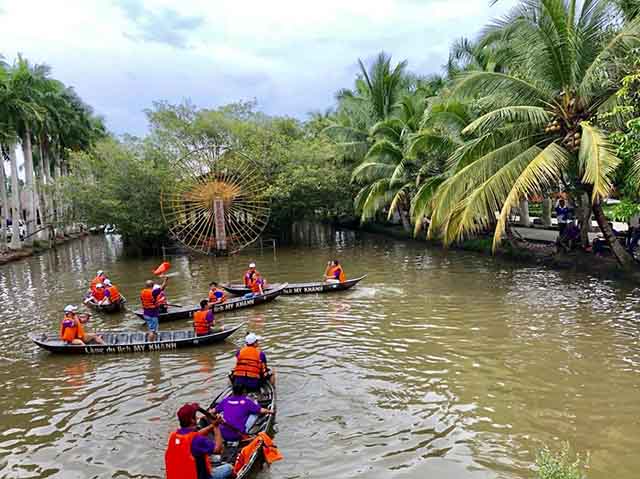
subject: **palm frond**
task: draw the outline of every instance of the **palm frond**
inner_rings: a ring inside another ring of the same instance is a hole
[[[501,209],[494,236],[493,247],[494,251],[499,244],[505,231],[509,215],[513,207],[517,205],[520,200],[536,193],[540,193],[558,184],[562,173],[569,167],[570,155],[567,150],[555,143],[551,143],[526,165],[518,177],[505,200]]]
[[[582,134],[579,155],[579,162],[583,183],[593,185],[592,200],[594,202],[601,200],[607,197],[611,191],[616,168],[620,163],[620,159],[616,157],[614,152],[606,137],[605,133],[585,122],[581,122]]]
[[[418,234],[422,224],[422,219],[428,216],[431,209],[433,196],[439,187],[446,179],[445,175],[438,175],[430,178],[421,185],[412,199],[411,204],[410,214],[415,226],[414,235]]]
[[[409,197],[409,193],[413,186],[411,183],[407,183],[397,190],[391,201],[387,217],[388,220],[392,220],[395,213],[396,212],[401,201],[405,201]]]
[[[389,178],[394,173],[395,165],[391,164],[373,161],[365,161],[356,167],[352,172],[351,181],[357,183],[365,183],[369,181],[374,181],[384,177]]]
[[[526,123],[530,124],[534,127],[541,128],[550,121],[552,115],[543,108],[539,107],[522,105],[523,106],[510,106],[493,110],[480,117],[468,125],[461,133],[467,135],[478,134],[482,135],[502,126],[506,123]]]

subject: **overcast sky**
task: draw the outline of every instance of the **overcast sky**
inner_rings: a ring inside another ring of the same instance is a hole
[[[148,126],[143,112],[155,100],[180,101],[187,97],[200,106],[213,107],[243,99],[257,99],[259,108],[267,113],[305,118],[309,112],[332,106],[337,89],[351,86],[357,69],[357,59],[369,60],[381,50],[388,51],[395,60],[408,59],[410,70],[422,74],[440,72],[452,40],[463,35],[472,37],[493,17],[501,14],[516,0],[502,0],[497,7],[489,7],[489,0],[149,0],[0,0],[0,51],[10,62],[19,51],[33,62],[49,64],[53,69],[53,76],[70,85],[107,120],[108,128],[117,133],[143,134]]]

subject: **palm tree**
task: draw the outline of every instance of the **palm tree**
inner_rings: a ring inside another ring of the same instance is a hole
[[[406,231],[410,231],[411,227],[409,216],[411,194],[415,187],[415,179],[420,165],[415,155],[410,155],[409,151],[413,141],[413,136],[418,130],[426,105],[425,96],[415,94],[405,96],[401,101],[396,115],[376,123],[371,130],[370,135],[374,140],[363,161],[352,173],[352,181],[363,186],[355,199],[356,211],[361,212],[361,221],[364,222],[374,217],[379,211],[388,206],[390,218],[398,214]]]
[[[415,82],[413,77],[407,75],[406,71],[407,61],[402,61],[394,67],[390,56],[381,51],[368,70],[362,60],[358,59],[359,72],[353,89],[342,89],[336,95],[338,106],[333,123],[324,130],[333,137],[343,149],[348,159],[355,162],[361,161],[371,145],[369,131],[376,123],[385,120],[391,116],[396,105],[402,96]]]
[[[511,55],[506,73],[475,71],[460,74],[454,88],[455,96],[480,99],[485,112],[463,130],[469,140],[455,154],[459,167],[455,174],[441,185],[433,199],[434,208],[429,234],[441,233],[446,244],[489,228],[495,223],[494,248],[499,244],[505,232],[510,213],[520,200],[560,185],[577,192],[587,192],[597,223],[622,267],[630,267],[632,260],[615,238],[602,209],[601,202],[611,192],[614,173],[619,162],[609,144],[606,133],[596,126],[598,112],[611,110],[623,72],[622,63],[631,49],[640,45],[640,19],[623,23],[622,14],[606,0],[595,0],[579,3],[575,0],[526,0],[514,9],[512,13],[487,29],[484,35],[509,42]]]

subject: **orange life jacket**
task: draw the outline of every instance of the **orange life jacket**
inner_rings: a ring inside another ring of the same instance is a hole
[[[214,289],[209,290],[208,297],[209,302],[214,303],[221,303],[227,300],[226,295],[224,291],[220,289],[216,288]],[[218,298],[216,295],[218,292],[223,294]]]
[[[152,288],[146,288],[141,291],[140,297],[143,309],[153,309],[157,308],[158,304],[156,300],[153,295],[153,291]]]
[[[105,292],[104,288],[96,288],[92,291],[92,295],[95,300],[98,301],[98,302],[103,300],[105,296]]]
[[[195,432],[191,432],[187,434],[179,434],[176,430],[170,435],[165,455],[166,479],[199,479],[197,472],[196,462],[191,452],[191,444],[194,438],[199,433]],[[208,474],[207,478],[211,476],[211,465],[208,455],[203,458]]]
[[[260,350],[254,346],[245,346],[240,350],[236,360],[236,365],[233,371],[234,376],[257,378],[263,377],[266,370],[264,363],[260,359]]]
[[[156,299],[156,304],[159,306],[167,305],[168,301],[167,300],[166,293],[165,295],[164,291],[160,291]]]
[[[253,279],[253,280],[250,284],[250,288],[252,292],[256,294],[260,294],[260,285],[264,285],[264,281],[261,278],[257,277]]]
[[[257,437],[241,450],[237,457],[234,465],[233,472],[236,476],[248,462],[253,454],[258,448],[262,447],[263,453],[265,460],[269,465],[276,461],[283,459],[282,455],[277,448],[270,437],[264,432],[260,432]]]
[[[110,301],[113,303],[119,302],[121,298],[121,295],[119,291],[116,287],[112,285],[107,287],[106,290],[109,291],[110,296]]]
[[[210,310],[203,310],[205,311],[200,310],[195,312],[193,316],[193,322],[196,335],[208,334],[210,331],[211,322],[210,324],[206,319]]]
[[[70,343],[77,338],[82,340],[85,334],[83,327],[77,317],[72,318],[73,323],[72,327],[64,323],[71,321],[65,317],[61,322],[60,333],[60,338],[64,341]]]
[[[93,293],[96,289],[96,285],[99,283],[102,283],[106,277],[107,276],[102,275],[100,276],[96,276],[90,283],[90,289]]]
[[[256,270],[252,271],[248,269],[244,276],[244,281],[245,287],[251,287],[251,285],[254,281],[256,276],[259,274]]]
[[[346,280],[346,276],[341,266],[340,265],[332,267],[329,271],[328,275],[329,277],[337,279],[341,282],[345,282]],[[338,272],[338,277],[336,278],[336,272]]]

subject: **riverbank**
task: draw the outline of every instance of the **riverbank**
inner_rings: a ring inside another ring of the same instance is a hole
[[[627,272],[622,270],[616,260],[610,256],[596,256],[592,253],[579,250],[568,253],[557,252],[555,244],[547,241],[541,241],[536,237],[529,238],[524,228],[517,228],[520,235],[524,239],[518,239],[511,243],[505,241],[495,253],[492,252],[492,237],[481,237],[450,246],[448,249],[474,252],[488,256],[496,256],[525,265],[539,265],[558,270],[568,270],[580,273],[592,275],[604,279],[621,279],[640,282],[640,265],[637,271]],[[440,240],[432,240],[413,236],[412,232],[405,231],[401,226],[391,225],[383,225],[370,223],[358,227],[359,230],[403,240],[418,241],[431,247],[444,248]],[[538,237],[540,230],[529,228],[535,231]]]
[[[2,265],[21,260],[46,251],[50,249],[47,241],[42,241],[36,240],[32,247],[25,247],[18,250],[9,250],[5,252],[0,252],[0,266]],[[62,238],[58,237],[55,242],[55,244],[50,248],[54,248],[76,239],[86,237],[89,233],[83,232],[84,233],[71,234]]]

